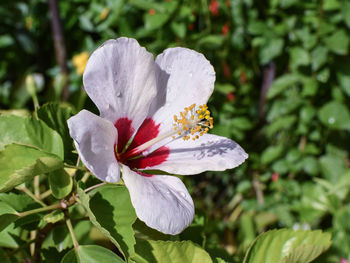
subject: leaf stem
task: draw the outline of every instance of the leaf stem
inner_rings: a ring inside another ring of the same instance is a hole
[[[83,177],[82,176],[81,182],[85,183],[88,179],[90,177],[90,173],[88,172],[86,172]]]
[[[34,188],[34,194],[36,198],[40,198],[40,179],[39,175],[37,176],[36,177],[35,175],[33,184]]]
[[[44,192],[40,195],[40,199],[44,199],[51,195],[52,193],[51,189],[48,190]]]
[[[103,183],[97,184],[90,187],[84,190],[85,194],[86,193],[94,189],[104,185],[108,183],[104,182]]]
[[[79,167],[72,165],[66,164],[65,162],[64,167],[67,168],[75,169],[85,171],[87,170],[83,167]]]
[[[64,211],[65,217],[65,221],[68,228],[73,242],[74,248],[76,251],[79,247],[79,244],[76,238],[74,233],[72,224],[67,210]]]
[[[22,191],[36,202],[40,204],[41,206],[46,207],[47,205],[34,195],[29,189],[25,187],[20,187],[22,188],[15,188]]]

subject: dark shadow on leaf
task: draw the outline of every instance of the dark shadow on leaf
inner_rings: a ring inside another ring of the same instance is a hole
[[[116,229],[116,225],[114,221],[113,215],[113,211],[115,214],[114,208],[107,200],[103,198],[101,194],[97,192],[90,200],[90,208],[99,224],[108,231],[113,238],[118,242],[120,246],[123,251],[128,251],[127,244],[123,241],[123,237],[114,229]]]

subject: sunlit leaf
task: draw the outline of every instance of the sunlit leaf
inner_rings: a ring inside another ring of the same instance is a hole
[[[51,128],[60,134],[63,142],[64,148],[64,158],[69,160],[73,158],[75,154],[72,154],[73,146],[72,140],[69,134],[69,130],[68,128],[67,121],[73,114],[73,110],[69,107],[67,105],[56,103],[51,102],[43,105],[37,111],[38,117],[43,121]]]
[[[15,143],[27,145],[36,147],[41,150],[50,153],[57,155],[59,158],[63,159],[63,145],[62,140],[59,134],[53,130],[48,127],[43,121],[32,118],[25,118],[17,116],[0,116],[0,129],[1,133],[0,142],[0,150],[4,148],[4,146],[8,144]]]
[[[282,229],[280,230],[274,230],[261,234],[254,242],[249,249],[244,259],[243,263],[270,262],[291,263],[305,263],[310,262],[320,255],[320,254],[328,249],[331,244],[331,235],[328,233],[324,233],[321,231],[297,231],[286,229]]]
[[[326,104],[319,110],[318,114],[319,118],[324,125],[330,128],[335,129],[345,129],[350,130],[350,114],[348,108],[343,104],[339,102],[335,101],[331,101]]]
[[[120,263],[124,263],[124,262],[121,258],[111,251],[103,247],[95,245],[86,245],[84,246],[79,246],[76,250],[74,249],[70,250],[64,257],[61,262],[64,263],[79,263],[97,262]]]
[[[14,144],[6,145],[4,150],[0,151],[0,192],[2,192],[10,190],[14,187],[33,178],[34,176],[54,171],[62,167],[63,165],[62,161],[55,155],[38,149],[33,147],[22,145]]]
[[[190,241],[175,242],[167,241],[138,240],[135,247],[136,255],[131,258],[137,263],[159,262],[176,263],[191,263],[193,262],[210,263],[213,261],[207,252],[197,245],[196,245]]]
[[[135,243],[134,232],[132,226],[136,219],[136,215],[133,206],[132,206],[128,190],[123,186],[109,185],[104,187],[99,188],[90,199],[90,198],[82,189],[78,188],[78,193],[83,205],[87,212],[91,221],[99,230],[113,242],[125,256],[127,258],[134,253],[134,247]]]

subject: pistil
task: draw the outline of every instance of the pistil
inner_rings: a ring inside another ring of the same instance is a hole
[[[194,140],[199,139],[200,136],[207,133],[209,129],[213,128],[213,120],[210,116],[210,112],[206,105],[200,105],[196,110],[196,104],[192,104],[191,106],[184,108],[184,111],[180,112],[180,116],[174,115],[173,129],[156,137],[129,151],[124,154],[122,154],[121,159],[126,160],[140,157],[145,156],[150,153],[145,153],[144,151],[159,142],[171,137],[173,140],[181,138],[185,141],[190,139]]]

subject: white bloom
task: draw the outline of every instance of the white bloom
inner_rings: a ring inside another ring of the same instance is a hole
[[[167,173],[185,175],[196,174],[209,170],[221,171],[239,166],[247,157],[245,151],[232,140],[207,133],[208,129],[212,127],[212,119],[205,104],[214,90],[215,73],[213,68],[203,55],[187,48],[169,48],[157,57],[155,63],[152,55],[143,48],[134,39],[120,38],[107,41],[90,56],[83,77],[85,90],[100,111],[100,117],[88,111],[83,110],[68,120],[70,132],[83,163],[98,178],[107,182],[118,182],[120,178],[120,168],[122,168],[124,182],[130,193],[131,200],[138,217],[149,226],[167,234],[178,234],[193,221],[194,209],[193,201],[181,180],[174,176],[149,174],[148,170],[160,170]]]

